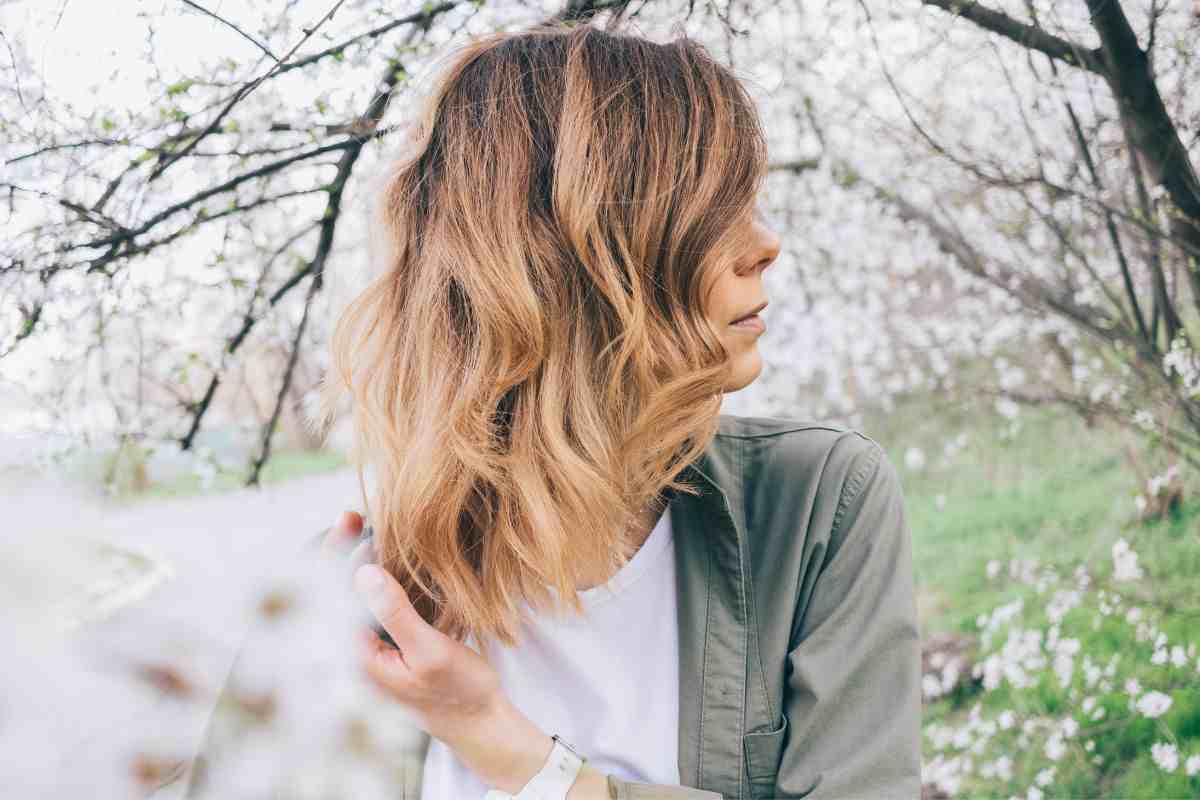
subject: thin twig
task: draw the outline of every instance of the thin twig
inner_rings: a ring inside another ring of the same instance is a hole
[[[191,0],[180,0],[186,5],[204,14],[209,16],[230,28],[253,44],[257,47],[278,64],[280,60],[267,46],[235,24],[206,8]]]
[[[327,21],[332,17],[346,0],[338,0],[328,12],[311,27],[303,28],[304,36],[286,53],[284,57],[258,78],[244,85],[226,104],[210,123],[194,138],[178,152],[163,160],[146,179],[147,184],[163,174],[165,170],[188,154],[200,141],[219,128],[221,123],[234,107],[238,103],[256,88],[278,71],[285,62]]]

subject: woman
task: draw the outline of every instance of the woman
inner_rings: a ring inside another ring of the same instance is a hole
[[[333,338],[335,373],[353,397],[357,464],[373,469],[378,487],[367,505],[371,548],[360,547],[355,581],[389,641],[364,630],[363,666],[382,696],[414,713],[426,735],[405,778],[403,796],[413,798],[910,798],[920,796],[919,649],[909,537],[898,476],[877,443],[857,431],[800,421],[720,415],[721,395],[747,386],[759,375],[763,274],[781,245],[754,210],[766,165],[765,139],[753,103],[735,77],[686,36],[663,45],[590,27],[544,27],[480,38],[458,52],[429,99],[414,148],[388,174],[381,209],[390,247],[388,269],[346,309]],[[358,538],[362,519],[347,513],[324,540],[328,552]]]

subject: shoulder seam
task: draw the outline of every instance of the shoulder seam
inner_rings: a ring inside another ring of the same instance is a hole
[[[882,446],[867,437],[870,442],[870,446],[866,448],[866,462],[848,477],[841,491],[839,500],[831,527],[831,536],[836,535],[843,517],[848,507],[859,494],[862,488],[866,484],[868,476],[878,469],[884,453]],[[862,454],[854,456],[857,460]]]
[[[856,429],[837,426],[814,424],[806,424],[781,430],[758,433],[748,433],[744,434],[734,433],[718,433],[715,437],[741,440],[774,437],[789,433],[811,430],[822,430],[846,434],[856,434],[865,439],[870,438]]]

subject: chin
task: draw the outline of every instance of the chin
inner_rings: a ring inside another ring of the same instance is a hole
[[[739,391],[754,382],[762,372],[762,360],[755,346],[734,360],[724,393]]]

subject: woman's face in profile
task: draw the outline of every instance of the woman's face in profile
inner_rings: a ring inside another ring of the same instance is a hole
[[[718,331],[732,361],[729,381],[724,389],[725,394],[739,390],[756,380],[762,369],[762,359],[757,347],[758,340],[764,330],[762,318],[752,316],[749,321],[737,325],[736,320],[754,312],[770,299],[765,294],[762,277],[764,271],[778,256],[781,246],[780,238],[766,225],[764,217],[756,210],[746,222],[744,249],[735,255],[732,265],[721,274],[710,295],[708,318]]]

